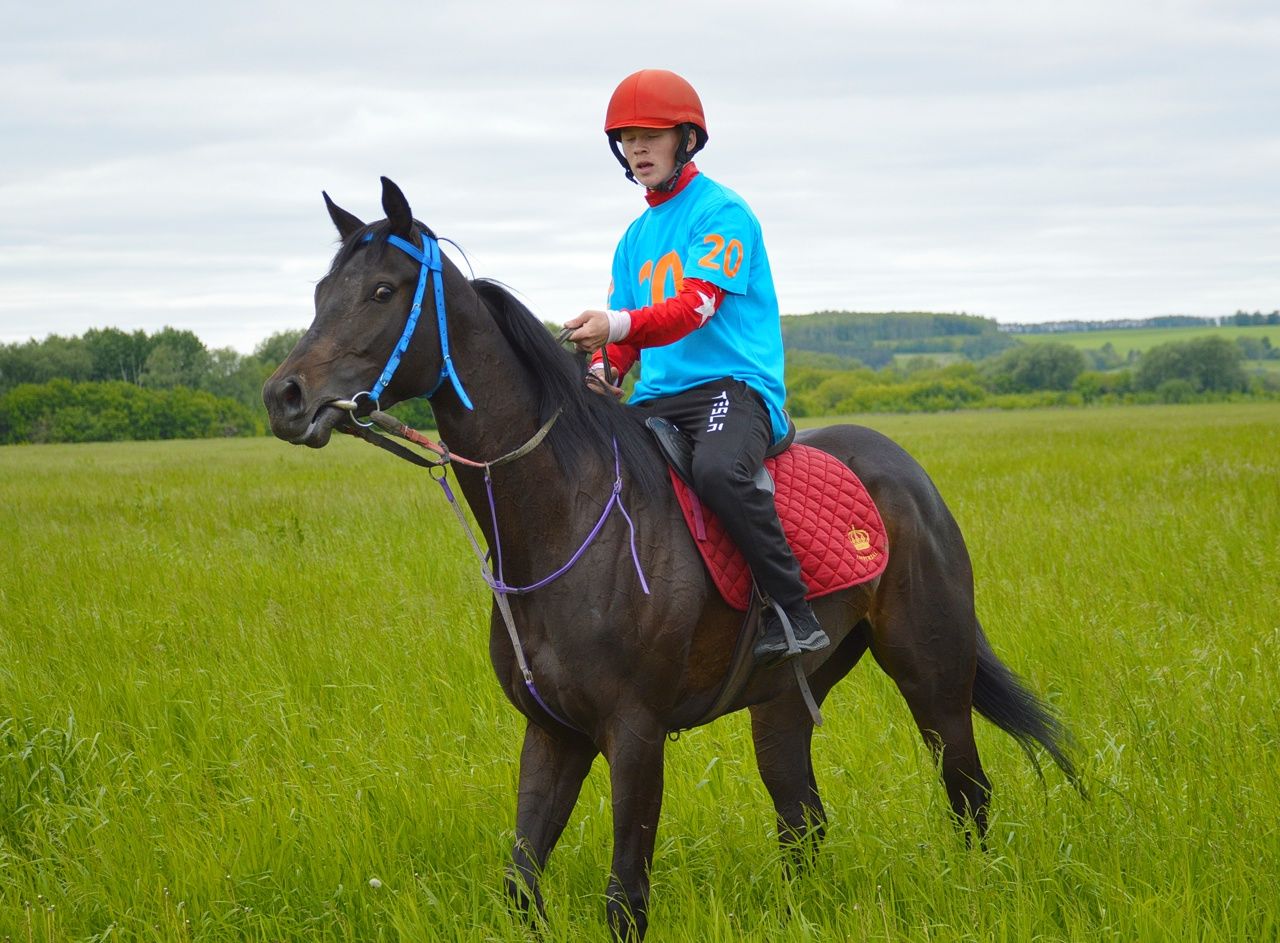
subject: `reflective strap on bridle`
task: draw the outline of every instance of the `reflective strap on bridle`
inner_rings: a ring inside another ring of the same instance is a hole
[[[382,393],[390,382],[410,343],[418,323],[427,281],[432,280],[442,360],[440,376],[432,388],[424,395],[429,399],[437,392],[447,376],[463,405],[469,410],[475,408],[465,391],[454,367],[449,348],[443,276],[443,265],[438,240],[429,233],[422,233],[423,247],[419,249],[403,238],[393,235],[387,237],[388,244],[395,246],[420,263],[419,277],[413,301],[405,327],[374,387],[368,393],[371,401],[377,405]],[[364,237],[366,242],[374,239],[371,232]]]

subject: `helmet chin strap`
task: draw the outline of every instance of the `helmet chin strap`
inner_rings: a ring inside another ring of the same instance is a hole
[[[618,132],[610,132],[608,137],[611,149],[615,157],[624,170],[625,175],[630,182],[637,183],[628,161],[622,152],[620,145],[620,136]]]

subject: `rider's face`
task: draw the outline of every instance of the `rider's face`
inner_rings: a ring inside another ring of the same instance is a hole
[[[662,184],[675,172],[676,150],[680,136],[679,130],[675,128],[656,129],[652,128],[629,127],[622,130],[620,136],[623,153],[636,180],[643,185],[651,189]]]

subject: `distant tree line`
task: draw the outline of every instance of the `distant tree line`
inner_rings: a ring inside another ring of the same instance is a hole
[[[978,362],[966,361],[941,366],[930,357],[916,357],[876,370],[858,362],[805,352],[788,355],[788,405],[795,417],[883,411],[932,411],[968,408],[1017,408],[1037,406],[1209,401],[1255,398],[1280,398],[1280,373],[1246,374],[1243,346],[1224,337],[1209,336],[1155,346],[1130,366],[1122,366],[1114,350],[1084,352],[1068,344],[1050,341],[1021,345]]]
[[[1026,334],[1065,333],[1107,331],[1121,329],[1280,325],[1280,309],[1270,313],[1237,311],[1234,315],[1201,317],[1181,315],[1158,316],[1145,319],[1075,320],[1028,323],[1002,323],[999,329],[1005,333]]]
[[[1018,341],[1002,333],[993,319],[964,314],[913,312],[896,312],[872,314],[831,311],[824,311],[806,315],[782,317],[782,329],[787,348],[822,352],[839,357],[852,358],[873,369],[885,366],[902,354],[956,354],[971,360],[979,360],[1014,346]]]
[[[1280,371],[1247,373],[1243,362],[1280,359],[1280,350],[1267,338],[1208,336],[1157,346],[1142,355],[1121,356],[1110,343],[1086,352],[1056,341],[1025,343],[1000,330],[991,319],[961,314],[861,314],[824,312],[783,318],[790,409],[797,416],[884,411],[914,411],[1134,402],[1167,402],[1280,396]],[[260,387],[298,341],[301,331],[274,334],[245,356],[230,348],[207,349],[194,333],[167,327],[153,334],[96,328],[79,337],[56,336],[0,347],[0,444],[249,435],[268,431]],[[416,399],[394,407],[401,419],[418,429],[435,426],[429,403]]]
[[[152,334],[111,328],[93,329],[78,337],[51,336],[18,344],[0,345],[0,443],[94,441],[262,434],[266,426],[260,391],[265,380],[292,348],[302,332],[281,332],[260,343],[251,355],[243,355],[231,348],[208,349],[193,332],[166,327]]]
[[[1259,312],[1247,313],[1239,310],[1233,315],[1223,320],[1224,324],[1235,326],[1280,325],[1280,309],[1267,314]]]
[[[259,435],[265,430],[261,415],[235,400],[182,386],[154,390],[123,381],[76,382],[56,378],[41,384],[20,384],[0,396],[0,444],[18,443],[112,441]]]

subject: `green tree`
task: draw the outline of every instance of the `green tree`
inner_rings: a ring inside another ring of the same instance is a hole
[[[1134,375],[1134,385],[1139,390],[1156,391],[1168,380],[1178,379],[1187,381],[1195,392],[1233,392],[1247,390],[1248,382],[1243,367],[1240,347],[1223,336],[1207,336],[1183,342],[1174,342],[1153,347],[1142,356]]]
[[[1273,347],[1268,336],[1256,337],[1242,336],[1235,338],[1235,342],[1240,348],[1243,359],[1248,360],[1280,359],[1280,349]]]
[[[1013,348],[991,361],[985,370],[995,392],[1028,392],[1042,390],[1070,390],[1077,377],[1086,367],[1084,354],[1070,345],[1058,342],[1036,342]]]
[[[95,380],[117,380],[140,385],[144,368],[154,342],[142,329],[129,334],[117,328],[108,327],[86,331],[82,339],[91,357],[93,366],[91,378]]]
[[[1085,350],[1084,354],[1088,362],[1088,368],[1095,370],[1111,370],[1122,366],[1125,362],[1116,350],[1112,342],[1108,341],[1100,348]]]
[[[253,352],[253,357],[259,361],[265,366],[269,366],[268,376],[282,363],[297,344],[305,332],[299,329],[274,333],[257,345]]]
[[[171,388],[177,386],[198,388],[209,370],[210,356],[202,341],[191,331],[166,327],[152,336],[152,349],[147,357],[142,376],[143,385],[154,388]]]
[[[59,377],[75,380],[90,380],[93,368],[91,356],[80,338],[51,335],[39,341],[33,339],[24,343],[0,346],[0,390],[6,390],[25,383],[43,383]]]
[[[234,399],[254,411],[262,410],[261,390],[266,377],[271,371],[254,356],[246,356],[229,347],[215,349],[209,352],[209,368],[201,384],[201,388],[219,397]]]

